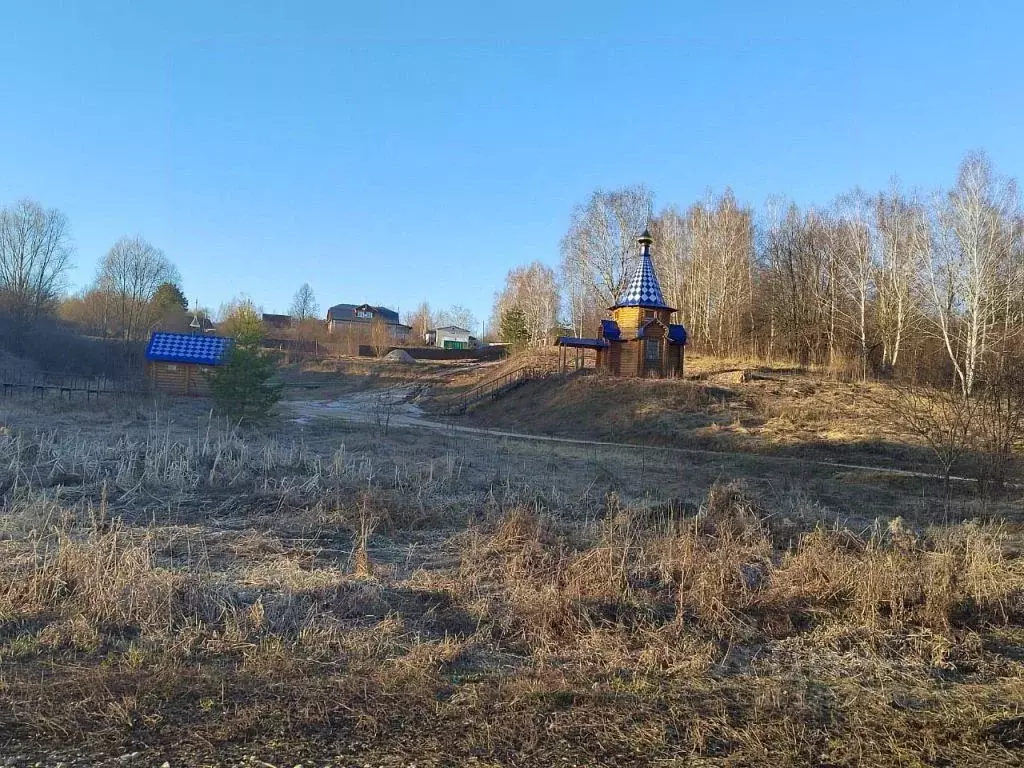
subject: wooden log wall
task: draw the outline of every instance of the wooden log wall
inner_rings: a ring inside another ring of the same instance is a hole
[[[677,345],[668,345],[666,360],[666,375],[670,377],[677,377],[681,376],[681,348]]]
[[[174,394],[201,396],[209,395],[210,391],[209,384],[204,373],[209,368],[200,365],[187,363],[173,363],[157,361],[148,364],[147,377],[154,390]]]

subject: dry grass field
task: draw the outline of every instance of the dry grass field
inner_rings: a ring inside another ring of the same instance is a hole
[[[533,442],[465,432],[378,426],[329,417],[298,422],[284,415],[263,429],[237,429],[219,422],[199,400],[92,406],[0,400],[0,752],[10,765],[493,766],[1019,765],[1024,754],[1024,571],[1021,500],[1015,490],[983,502],[969,483],[957,483],[950,499],[934,479],[830,466],[809,459],[929,469],[927,450],[892,428],[870,387],[839,383],[804,374],[775,372],[751,381],[613,382],[587,377],[531,384],[466,416],[466,423],[636,443],[635,447]],[[370,367],[285,372],[290,399],[325,398],[412,382],[445,398],[487,376],[486,370]]]
[[[653,445],[702,448],[867,463],[885,461],[909,469],[926,469],[931,459],[926,446],[900,426],[886,408],[887,385],[875,383],[847,383],[787,367],[767,368],[702,358],[690,366],[692,373],[685,382],[641,379],[624,380],[595,375],[532,382],[496,403],[486,404],[473,410],[470,423],[497,428],[518,428],[533,433]]]

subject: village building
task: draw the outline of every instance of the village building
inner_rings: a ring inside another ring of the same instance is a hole
[[[172,394],[201,396],[208,395],[210,390],[206,375],[210,369],[222,364],[233,342],[229,338],[207,334],[194,333],[190,334],[159,332],[153,332],[145,353],[146,365],[145,373],[147,381],[152,390]]]
[[[477,346],[477,340],[470,330],[457,326],[451,325],[428,330],[425,335],[425,345],[449,349],[471,349]]]
[[[210,334],[216,333],[216,325],[207,315],[194,315],[189,327],[194,330]]]
[[[263,325],[268,332],[281,331],[286,331],[290,329],[292,325],[292,319],[290,315],[282,314],[262,313],[261,318]]]
[[[576,351],[577,366],[588,349],[596,351],[596,368],[616,376],[643,377],[682,377],[684,369],[687,332],[683,325],[670,322],[674,309],[665,302],[651,256],[652,238],[647,230],[637,239],[640,251],[639,261],[628,285],[613,307],[609,307],[611,318],[603,320],[595,338],[559,337],[555,343],[562,348],[560,357],[563,368],[568,364],[572,349]]]
[[[341,304],[330,307],[327,313],[327,328],[330,333],[341,333],[355,331],[362,333],[367,333],[376,319],[383,322],[394,342],[401,343],[406,342],[413,328],[400,322],[398,313],[385,307],[367,305]]]

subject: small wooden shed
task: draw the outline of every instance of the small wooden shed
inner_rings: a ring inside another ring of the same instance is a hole
[[[209,386],[205,373],[211,368],[222,364],[232,343],[230,338],[206,334],[190,334],[155,332],[151,337],[146,352],[146,378],[152,390],[181,395],[204,396],[209,394]]]

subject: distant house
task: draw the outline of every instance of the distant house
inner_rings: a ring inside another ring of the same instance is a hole
[[[146,362],[146,379],[152,389],[172,394],[191,395],[209,395],[209,387],[205,374],[211,368],[222,364],[233,341],[228,338],[202,333],[189,334],[156,332],[151,335],[145,354]]]
[[[366,304],[357,305],[351,304],[339,304],[330,308],[327,313],[327,325],[329,333],[337,333],[349,330],[367,331],[375,320],[380,320],[385,324],[393,340],[397,342],[406,342],[411,331],[411,327],[400,322],[398,313],[385,307],[373,306]]]
[[[471,331],[457,326],[445,326],[429,330],[425,333],[425,343],[429,346],[434,346],[447,349],[469,349],[475,347],[477,343],[477,339],[471,335]]]
[[[192,318],[188,326],[192,331],[206,333],[216,333],[216,327],[212,320],[206,315],[193,314]]]
[[[292,324],[292,320],[291,315],[262,313],[261,318],[266,330],[270,331],[275,330],[286,330],[290,328]]]

